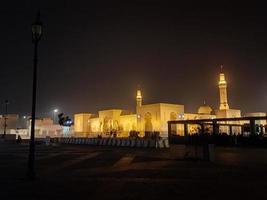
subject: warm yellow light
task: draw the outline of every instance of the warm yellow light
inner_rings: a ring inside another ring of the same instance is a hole
[[[137,90],[137,94],[136,98],[139,99],[143,98],[142,97],[141,92],[141,90]]]
[[[224,73],[220,73],[220,76],[219,85],[226,84],[225,76]]]

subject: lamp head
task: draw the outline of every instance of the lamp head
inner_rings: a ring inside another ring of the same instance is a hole
[[[38,11],[36,18],[35,24],[34,22],[32,25],[32,36],[33,42],[37,42],[41,39],[42,33],[42,23],[40,19],[40,11]]]

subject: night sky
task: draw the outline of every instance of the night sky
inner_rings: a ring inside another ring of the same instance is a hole
[[[213,3],[198,3],[187,1],[189,3],[176,3],[165,1],[111,1],[70,1],[54,0],[32,1],[13,0],[1,2],[0,11],[1,30],[0,35],[1,52],[0,99],[2,103],[6,99],[10,100],[9,112],[24,115],[31,113],[32,74],[33,46],[31,42],[31,25],[34,21],[37,10],[41,8],[41,17],[44,24],[44,31],[39,50],[37,112],[38,117],[51,115],[51,111],[56,107],[66,114],[71,115],[76,112],[95,112],[100,109],[117,108],[135,111],[135,101],[136,89],[140,84],[143,94],[144,103],[153,103],[162,102],[184,104],[186,112],[196,112],[198,106],[202,104],[204,100],[213,107],[217,109],[219,105],[218,80],[220,65],[224,65],[224,70],[228,83],[229,107],[240,109],[244,112],[266,111],[267,93],[267,20],[266,7],[258,4],[233,4],[229,1],[213,1]]]

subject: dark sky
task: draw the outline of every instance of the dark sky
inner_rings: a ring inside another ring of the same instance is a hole
[[[11,103],[9,109],[11,113],[18,113],[22,115],[31,113],[31,92],[33,47],[31,40],[31,25],[35,18],[36,10],[40,7],[42,20],[44,24],[44,34],[40,44],[38,72],[38,103],[37,116],[49,115],[53,108],[57,107],[65,113],[71,115],[76,112],[95,112],[100,109],[111,108],[122,108],[134,111],[135,105],[135,94],[137,86],[141,85],[143,93],[144,103],[167,102],[185,104],[185,112],[196,112],[197,108],[204,100],[214,108],[218,108],[219,102],[219,95],[217,85],[218,81],[219,65],[223,64],[229,87],[228,91],[230,108],[240,108],[243,112],[266,111],[267,93],[267,19],[265,6],[257,4],[231,3],[233,1],[213,1],[213,3],[198,3],[187,1],[187,3],[176,3],[181,1],[131,1],[72,1],[54,0],[32,1],[13,0],[0,3],[0,18],[1,26],[0,39],[1,49],[0,100],[9,99]]]

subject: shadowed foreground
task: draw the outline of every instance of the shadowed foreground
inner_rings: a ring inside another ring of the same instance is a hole
[[[169,149],[162,150],[101,147],[67,145],[51,146],[38,145],[36,148],[36,171],[39,178],[33,182],[25,180],[28,151],[28,146],[24,144],[18,145],[4,144],[0,144],[0,176],[1,200],[12,199],[117,199],[165,199],[172,196],[178,199],[236,199],[247,198],[254,199],[258,198],[263,199],[267,198],[267,149],[231,148],[216,147],[216,154],[214,163],[192,160],[183,161],[184,150],[182,146],[174,145]]]

